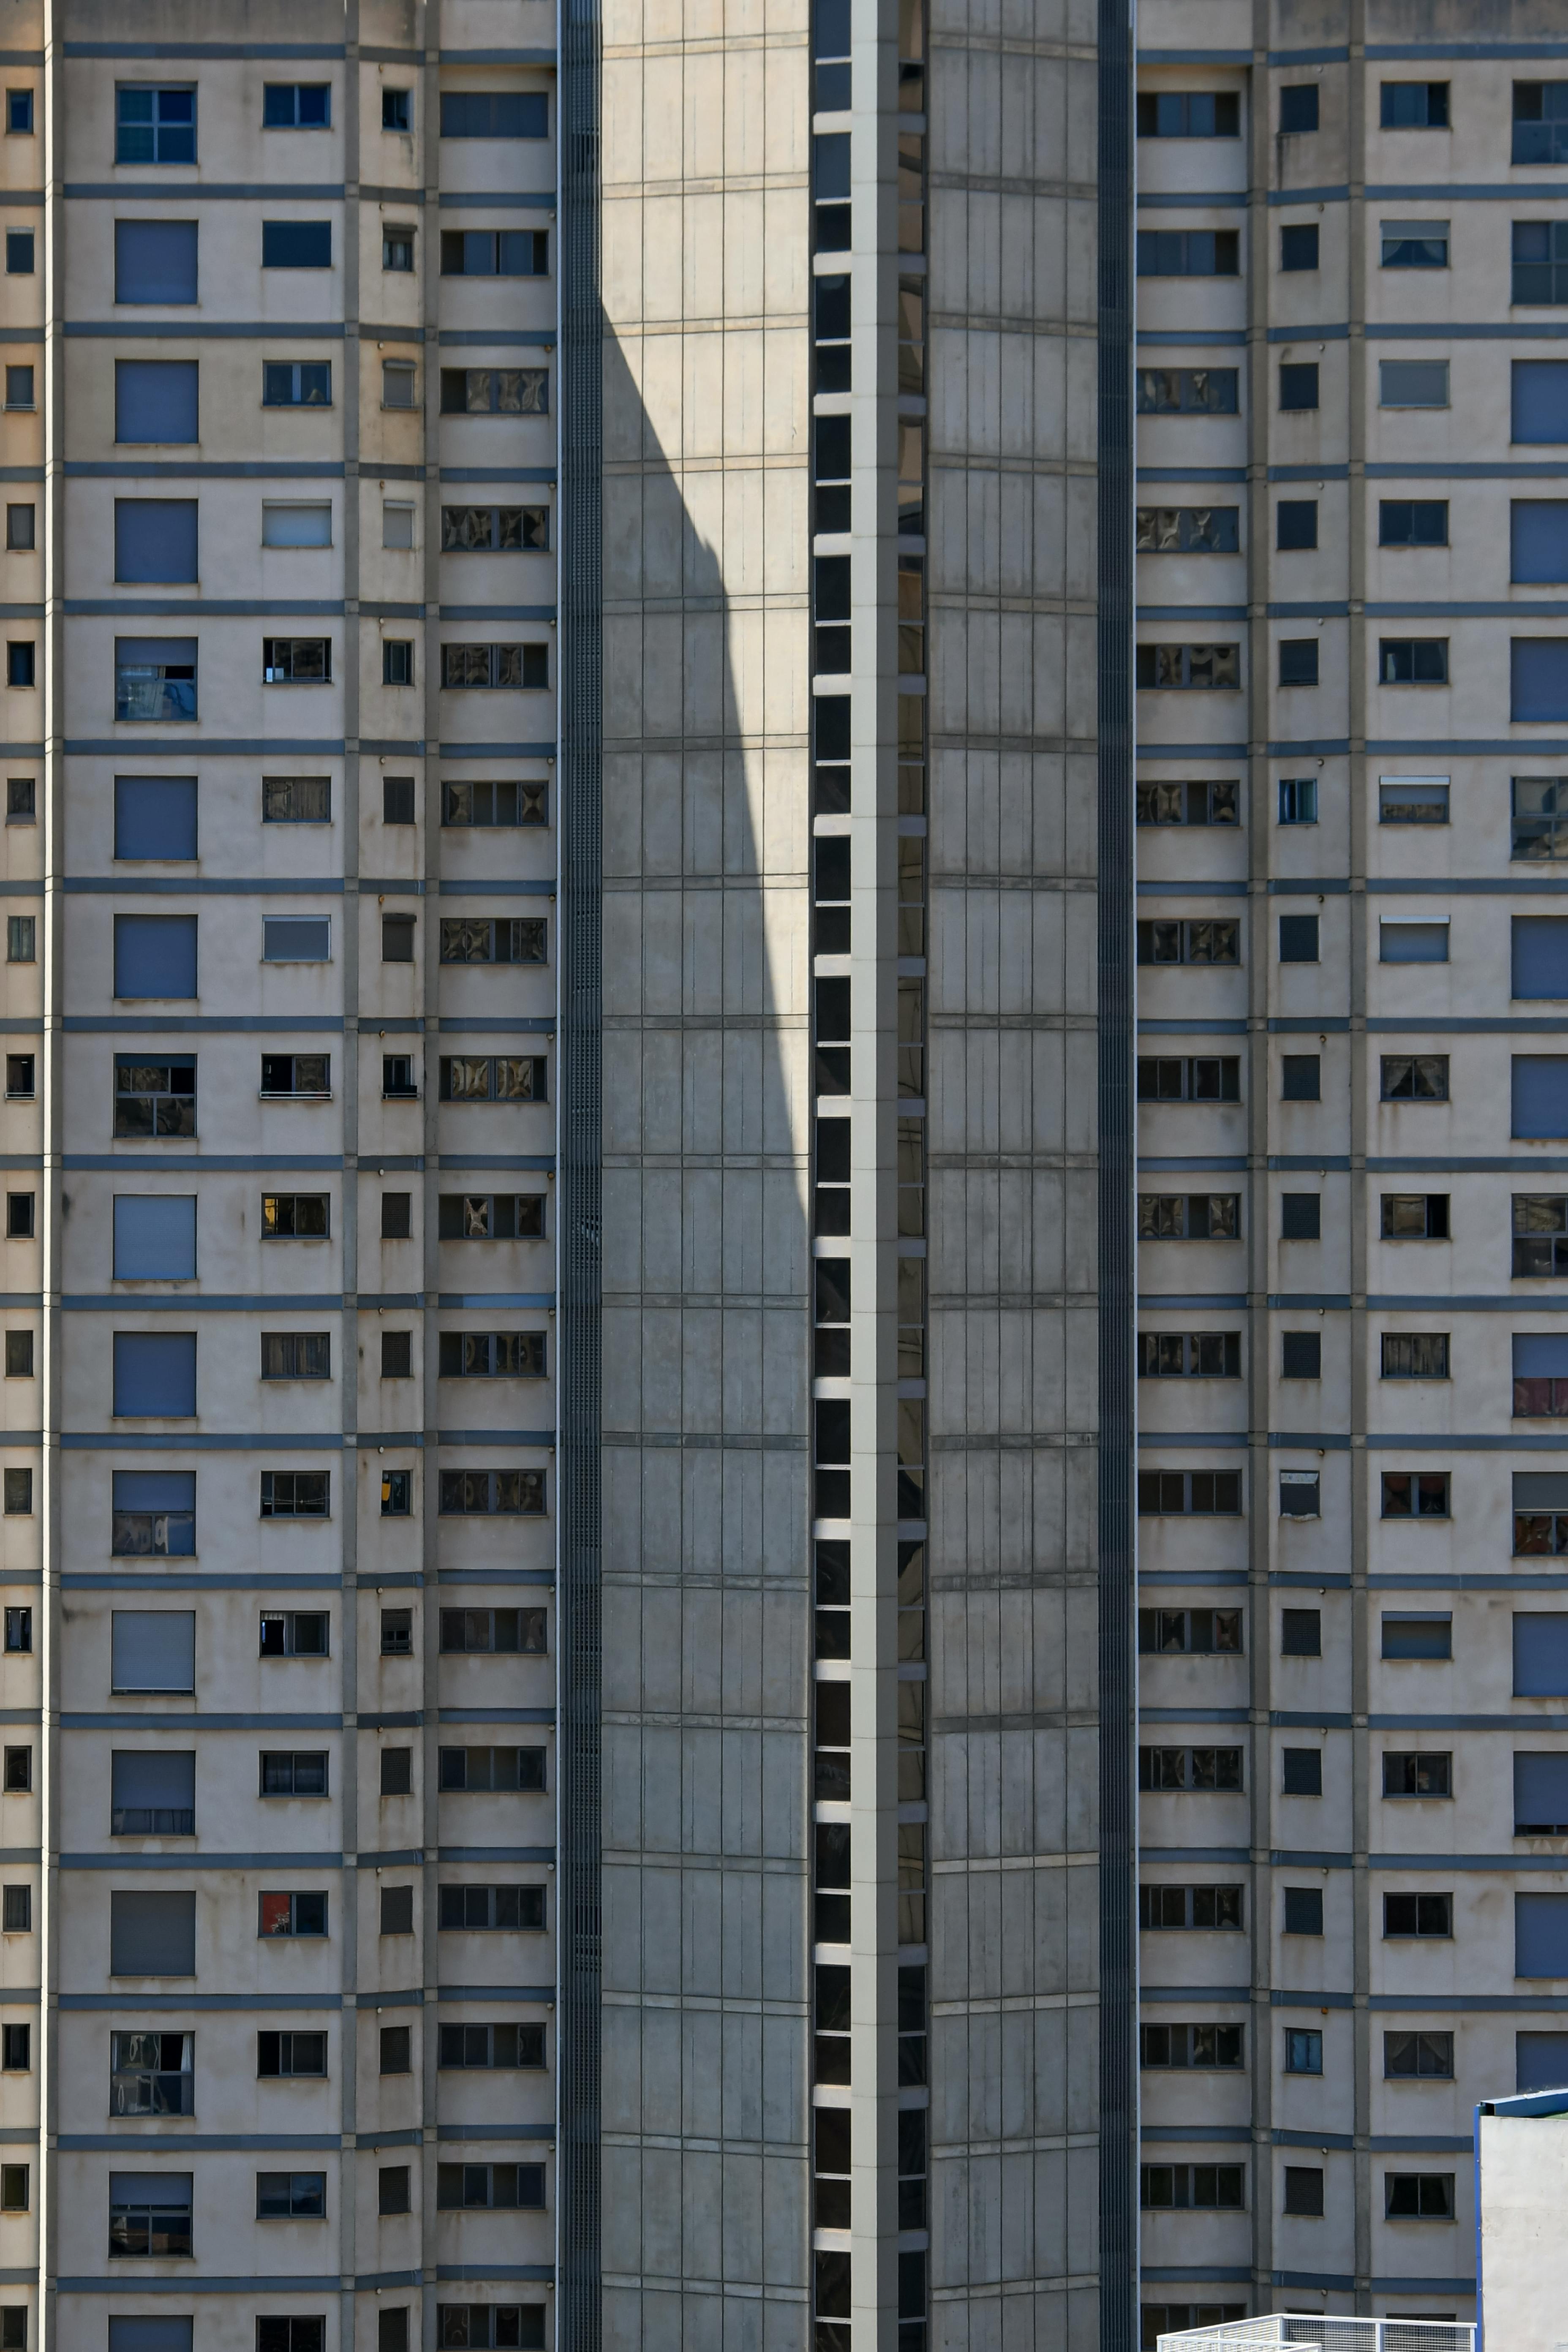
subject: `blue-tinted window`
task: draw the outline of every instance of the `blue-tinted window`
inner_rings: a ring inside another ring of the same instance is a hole
[[[114,779],[114,856],[119,859],[194,860],[197,854],[197,787],[195,776],[120,775]]]
[[[1517,583],[1561,583],[1568,582],[1568,501],[1554,499],[1514,499],[1510,509],[1510,579]]]
[[[197,501],[194,499],[117,499],[114,505],[115,536],[115,582],[121,583],[194,583],[197,578]]]
[[[114,919],[114,992],[116,998],[195,998],[197,993],[197,918],[194,915],[117,915]]]
[[[115,223],[115,302],[127,305],[170,306],[194,305],[197,299],[198,224],[193,220],[118,219]]]
[[[548,135],[548,97],[543,91],[443,91],[440,95],[440,131],[443,138],[542,139]]]
[[[331,85],[327,83],[293,84],[286,83],[264,85],[264,128],[326,128],[331,122]]]
[[[267,221],[262,224],[262,268],[330,268],[331,265],[331,225],[330,221]]]
[[[196,1337],[195,1333],[117,1332],[113,1334],[113,1414],[121,1418],[195,1418],[196,1411]]]
[[[115,366],[115,440],[119,444],[195,443],[198,438],[198,362],[193,360],[117,360]]]
[[[1515,721],[1529,722],[1568,720],[1568,638],[1514,638],[1510,645],[1510,716]]]
[[[135,84],[117,88],[116,163],[121,164],[188,164],[195,163],[195,89],[191,86],[169,88]]]
[[[185,1281],[195,1279],[196,1202],[195,1194],[115,1194],[113,1208],[114,1280],[164,1280]]]

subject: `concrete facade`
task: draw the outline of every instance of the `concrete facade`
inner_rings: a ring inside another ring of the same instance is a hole
[[[1552,1254],[1524,1238],[1563,1178],[1555,1082],[1563,986],[1528,960],[1558,915],[1555,852],[1512,782],[1561,772],[1568,704],[1531,681],[1562,658],[1562,566],[1532,556],[1521,532],[1557,530],[1564,424],[1517,404],[1552,388],[1563,292],[1516,272],[1564,212],[1561,150],[1546,119],[1563,87],[1562,24],[1549,8],[1173,6],[1141,10],[1140,272],[1140,918],[1168,928],[1141,939],[1141,1348],[1173,1374],[1184,1335],[1214,1334],[1201,1380],[1142,1380],[1143,1499],[1140,1554],[1142,1630],[1144,2330],[1216,2307],[1475,2316],[1470,2111],[1561,2068],[1563,1843],[1528,1791],[1563,1770],[1563,1675],[1547,1654],[1563,1609],[1549,1485],[1562,1472],[1553,1391],[1534,1375],[1562,1341]],[[1228,647],[1213,692],[1154,647]]]

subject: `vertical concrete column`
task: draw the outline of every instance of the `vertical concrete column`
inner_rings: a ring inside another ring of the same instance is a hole
[[[891,2352],[897,2339],[897,152],[898,0],[855,0],[851,19],[853,121],[851,132],[851,2161],[852,2324],[857,2352]]]

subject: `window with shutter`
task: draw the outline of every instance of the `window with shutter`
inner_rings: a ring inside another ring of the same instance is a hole
[[[118,999],[194,999],[197,994],[197,918],[193,915],[114,916],[114,993]]]
[[[197,856],[197,786],[195,777],[123,775],[114,779],[114,857],[121,860],[190,861]]]
[[[195,1975],[195,1893],[133,1890],[110,1891],[110,1974],[117,1976],[192,1976]]]
[[[193,1611],[113,1611],[112,1615],[112,1688],[118,1692],[192,1692],[195,1686],[195,1615]]]
[[[1511,1064],[1511,1134],[1516,1139],[1568,1139],[1568,1056],[1514,1055]]]
[[[186,360],[118,360],[115,368],[115,439],[118,444],[190,444],[199,440],[199,362]]]
[[[198,226],[195,220],[118,219],[115,223],[115,300],[119,305],[193,306],[197,300]]]
[[[192,1280],[195,1276],[196,1196],[115,1195],[113,1212],[114,1280]]]
[[[1515,1893],[1515,1976],[1526,1978],[1568,1978],[1568,1893]]]
[[[113,1334],[113,1412],[119,1418],[192,1418],[196,1412],[196,1337],[195,1333],[117,1332]]]
[[[187,583],[198,580],[196,499],[116,499],[114,509],[115,581],[121,583]]]

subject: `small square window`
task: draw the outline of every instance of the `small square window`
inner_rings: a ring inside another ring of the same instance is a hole
[[[1289,2214],[1305,2217],[1321,2218],[1324,2211],[1324,2176],[1322,2168],[1286,2166],[1284,2179],[1284,2211]]]
[[[1279,407],[1282,412],[1299,412],[1317,410],[1319,406],[1319,366],[1315,363],[1282,362],[1279,369]]]
[[[1282,1332],[1281,1375],[1287,1379],[1317,1381],[1321,1379],[1321,1335],[1315,1330]]]
[[[31,135],[34,131],[34,111],[35,95],[32,89],[7,89],[6,96],[7,130],[9,135]]]
[[[412,1377],[412,1332],[407,1330],[382,1332],[381,1377],[384,1379],[404,1379]]]
[[[384,130],[405,133],[412,130],[412,90],[408,89],[384,89],[382,94],[382,126]]]
[[[1322,1793],[1321,1770],[1322,1755],[1321,1749],[1285,1748],[1281,1750],[1281,1793],[1293,1796],[1318,1797]]]
[[[1323,1905],[1321,1888],[1287,1887],[1284,1891],[1284,1932],[1292,1935],[1321,1936],[1323,1932]]]
[[[1318,1102],[1321,1098],[1321,1056],[1314,1055],[1287,1055],[1281,1057],[1281,1100]]]
[[[1285,1470],[1279,1475],[1279,1513],[1282,1519],[1309,1519],[1321,1517],[1321,1476],[1317,1472]]]
[[[1285,2034],[1285,2068],[1288,2073],[1321,2075],[1322,2071],[1322,2034],[1321,2030],[1287,2028]]]
[[[35,233],[31,229],[5,231],[5,269],[7,275],[32,275],[35,271]]]
[[[1319,1657],[1321,1654],[1321,1615],[1318,1610],[1286,1608],[1281,1612],[1281,1656]]]
[[[1286,1193],[1281,1196],[1281,1220],[1280,1237],[1284,1240],[1317,1240],[1321,1238],[1321,1196],[1317,1193]]]
[[[1279,129],[1282,135],[1297,135],[1314,132],[1320,128],[1320,90],[1317,82],[1284,85],[1279,91]]]
[[[1319,918],[1314,914],[1281,915],[1279,921],[1279,956],[1281,962],[1300,962],[1315,963],[1320,961]]]
[[[1280,234],[1280,268],[1283,272],[1315,271],[1319,268],[1319,226],[1313,223],[1283,226]]]
[[[1315,550],[1318,544],[1318,504],[1316,500],[1284,499],[1279,502],[1276,509],[1277,530],[1277,549],[1280,551]]]

